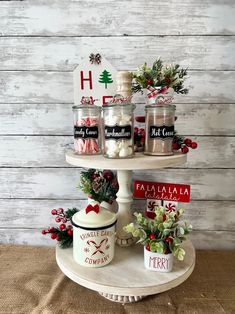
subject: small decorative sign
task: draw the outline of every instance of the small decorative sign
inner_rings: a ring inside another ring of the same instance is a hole
[[[177,211],[178,207],[178,202],[170,201],[163,201],[163,206],[165,210],[166,213],[169,213],[173,211]]]
[[[147,199],[146,209],[146,213],[148,217],[153,219],[155,216],[155,211],[157,208],[158,207],[163,206],[163,202],[162,200],[152,199]]]
[[[134,184],[134,192],[133,194],[135,198],[149,199],[153,199],[166,201],[181,202],[190,202],[190,185],[177,184],[165,183],[154,182],[140,181],[135,181]]]
[[[119,126],[120,125],[110,126],[105,125],[105,139],[108,140],[119,140],[124,139],[126,140],[131,139],[131,125]]]
[[[99,135],[98,126],[74,126],[74,138],[91,139],[98,139],[98,133]]]
[[[74,69],[74,101],[75,105],[81,104],[81,100],[88,97],[95,105],[101,106],[106,104],[110,102],[116,93],[116,75],[117,71],[107,60],[98,53],[96,54],[92,53],[89,57],[86,57],[82,63]]]
[[[173,138],[174,134],[174,125],[170,126],[166,126],[164,125],[162,126],[150,126],[149,133],[149,135],[151,139],[158,138],[162,139],[169,138]]]

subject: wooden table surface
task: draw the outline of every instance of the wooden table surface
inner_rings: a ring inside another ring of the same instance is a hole
[[[114,314],[167,313],[201,313],[205,314],[212,313],[235,313],[235,251],[197,251],[196,266],[194,271],[190,277],[180,286],[168,291],[154,296],[150,296],[139,302],[125,305],[108,301],[94,292],[75,283],[69,279],[61,272],[56,263],[55,258],[55,249],[47,247],[38,247],[7,245],[0,245],[0,280],[1,284],[0,301],[0,314],[6,314],[11,313],[34,314],[41,313],[45,314],[78,313]]]

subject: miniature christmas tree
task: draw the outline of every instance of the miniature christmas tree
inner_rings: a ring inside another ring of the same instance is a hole
[[[104,83],[105,85],[105,89],[107,89],[107,84],[112,83],[113,83],[113,82],[112,78],[111,73],[110,73],[106,70],[104,70],[101,74],[99,80],[100,83]]]

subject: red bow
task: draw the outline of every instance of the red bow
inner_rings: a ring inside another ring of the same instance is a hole
[[[99,212],[100,208],[98,204],[94,205],[94,206],[90,204],[86,207],[86,214],[87,214],[92,211],[94,211],[97,215]]]

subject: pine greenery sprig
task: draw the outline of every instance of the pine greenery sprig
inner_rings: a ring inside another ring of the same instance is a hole
[[[133,93],[139,92],[143,92],[143,89],[149,86],[154,87],[171,87],[178,94],[188,94],[188,89],[184,87],[184,82],[188,73],[187,74],[187,69],[180,68],[179,64],[164,64],[162,60],[159,58],[153,63],[152,67],[148,67],[146,63],[139,67],[137,71],[132,73],[133,77],[132,90]]]
[[[118,191],[118,184],[117,179],[113,172],[109,170],[103,170],[88,169],[87,171],[83,171],[81,172],[80,181],[78,185],[78,189],[82,190],[87,195],[94,200],[100,203],[103,201],[110,203],[111,203],[116,199],[116,195]]]

